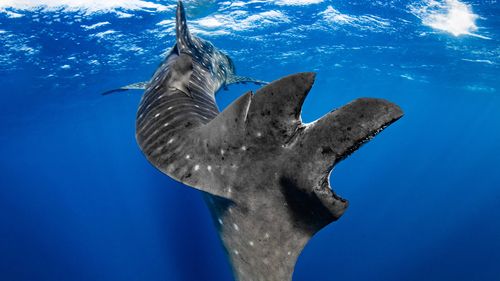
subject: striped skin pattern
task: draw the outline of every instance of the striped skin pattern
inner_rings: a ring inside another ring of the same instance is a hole
[[[315,233],[342,216],[348,205],[347,201],[336,195],[330,186],[329,177],[334,165],[345,159],[359,147],[402,116],[402,110],[396,105],[383,99],[361,98],[327,114],[313,123],[305,124],[300,120],[302,105],[315,80],[315,73],[298,73],[275,81],[253,93],[249,92],[241,96],[220,113],[215,102],[215,93],[231,81],[242,81],[234,75],[234,67],[230,59],[207,42],[188,33],[183,4],[179,1],[176,19],[176,44],[148,84],[137,113],[136,134],[137,141],[148,160],[159,170],[176,180],[202,191],[231,264],[236,281],[291,281],[297,259],[302,250]]]
[[[153,76],[147,87],[139,106],[136,125],[136,139],[143,152],[151,163],[174,178],[178,179],[184,172],[181,167],[167,166],[173,163],[176,156],[176,152],[187,146],[186,142],[179,141],[178,136],[181,131],[186,134],[189,129],[198,127],[209,122],[219,113],[215,100],[215,94],[221,87],[227,85],[226,80],[234,75],[234,66],[230,58],[218,50],[209,42],[190,34],[187,26],[183,4],[179,2],[177,13],[177,23],[176,28],[177,42]],[[176,88],[171,85],[178,84]]]

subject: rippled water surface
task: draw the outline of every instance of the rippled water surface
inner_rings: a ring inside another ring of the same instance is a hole
[[[498,165],[500,158],[500,5],[496,0],[344,1],[309,0],[185,1],[191,30],[200,37],[209,40],[233,58],[238,74],[270,81],[295,72],[317,71],[317,80],[304,105],[303,120],[307,123],[358,97],[379,97],[391,100],[404,108],[405,116],[334,169],[331,180],[334,190],[351,203],[344,217],[314,236],[298,260],[293,280],[386,280],[464,280],[500,280],[500,176]],[[112,1],[40,0],[0,1],[0,281],[41,280],[232,280],[230,269],[207,210],[198,192],[176,183],[153,168],[142,155],[135,142],[135,115],[141,92],[130,92],[101,97],[100,92],[135,82],[147,81],[174,42],[174,1],[116,0]],[[254,86],[237,84],[217,96],[221,108]]]

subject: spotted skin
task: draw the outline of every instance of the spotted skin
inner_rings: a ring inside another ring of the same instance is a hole
[[[137,141],[148,160],[163,173],[187,185],[202,191],[231,264],[236,281],[291,281],[296,261],[301,251],[314,234],[341,217],[348,205],[347,201],[336,195],[330,187],[329,176],[333,166],[342,160],[389,125],[399,119],[403,113],[397,105],[381,99],[362,98],[354,101],[310,124],[303,124],[300,117],[302,105],[315,80],[315,73],[301,73],[285,77],[262,88],[254,94],[250,92],[241,96],[223,111],[219,113],[215,100],[215,93],[234,77],[234,67],[229,58],[208,42],[191,35],[187,28],[183,6],[178,2],[176,30],[177,42],[148,85],[138,110],[136,132]]]
[[[179,148],[180,142],[175,141],[178,130],[187,130],[205,124],[216,116],[219,112],[215,100],[215,94],[221,87],[226,85],[228,78],[234,76],[234,66],[229,57],[218,50],[209,42],[190,34],[186,23],[185,12],[181,1],[179,2],[176,19],[177,21],[176,28],[177,42],[153,76],[148,85],[139,107],[136,125],[136,138],[142,150],[155,166],[165,165],[164,156],[158,158],[157,155],[165,155],[167,151],[174,151]]]

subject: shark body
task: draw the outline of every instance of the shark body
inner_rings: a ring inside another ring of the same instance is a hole
[[[345,158],[362,144],[403,115],[399,107],[385,100],[364,98],[356,100],[310,124],[303,124],[300,117],[302,105],[315,80],[315,73],[298,73],[273,82],[254,93],[249,92],[241,96],[223,111],[219,112],[215,100],[215,93],[227,84],[248,80],[257,81],[235,76],[233,62],[211,44],[189,33],[182,3],[179,1],[176,18],[176,45],[148,83],[137,113],[136,138],[141,149],[151,164],[170,177],[187,185],[202,191],[232,266],[236,281],[290,281],[296,261],[302,249],[315,233],[341,216],[349,204],[333,192],[329,183],[329,176],[333,166]]]

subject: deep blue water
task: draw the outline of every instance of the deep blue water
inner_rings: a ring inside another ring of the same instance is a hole
[[[292,5],[295,1],[186,1],[193,32],[212,42],[232,57],[240,74],[271,81],[295,72],[314,71],[319,74],[303,108],[303,121],[310,122],[358,97],[377,97],[389,99],[404,108],[405,116],[336,167],[332,174],[332,186],[338,194],[350,200],[350,207],[343,217],[317,234],[306,247],[297,263],[294,280],[392,281],[415,280],[500,281],[500,50],[500,5],[495,1],[443,2],[437,13],[452,23],[444,30],[433,24],[428,2],[389,1],[313,1],[308,5]],[[88,5],[53,8],[50,3],[66,2],[45,0],[46,8],[0,3],[0,281],[61,280],[180,280],[232,280],[230,269],[209,214],[200,193],[175,182],[152,167],[142,155],[135,141],[135,116],[141,92],[133,92],[108,96],[99,95],[105,90],[148,79],[174,41],[172,31],[173,1],[155,2],[163,6],[150,8],[145,1],[122,1],[121,6],[101,7],[90,1]],[[221,108],[254,86],[238,85],[218,94],[218,102]],[[451,30],[467,20],[454,17],[459,11],[473,16],[477,29],[465,23],[464,34],[455,36]],[[143,8],[131,7],[129,3],[139,3]]]

